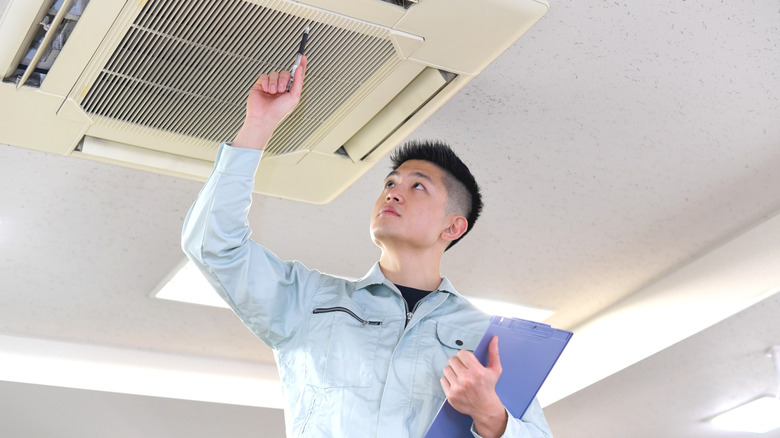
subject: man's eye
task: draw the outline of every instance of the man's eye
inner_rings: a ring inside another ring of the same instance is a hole
[[[390,188],[394,186],[394,182],[390,181],[387,181],[385,184],[386,189],[387,188]]]
[[[416,182],[418,183],[414,183],[412,187],[414,188],[418,188],[422,189],[426,188],[421,184],[423,183]]]

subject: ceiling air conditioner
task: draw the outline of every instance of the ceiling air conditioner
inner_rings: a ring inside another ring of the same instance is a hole
[[[277,130],[263,156],[256,186],[256,192],[314,203],[327,203],[351,184],[523,34],[548,11],[547,3],[536,0],[331,0],[11,0],[0,23],[0,102],[0,142],[59,154],[81,156],[167,174],[203,179],[210,173],[219,143],[233,138],[242,124],[246,94],[259,73],[291,68],[303,29],[311,27],[307,50],[310,65],[300,105]]]

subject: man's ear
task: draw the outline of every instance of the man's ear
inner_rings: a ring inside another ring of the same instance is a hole
[[[442,239],[448,241],[453,241],[461,237],[466,231],[468,227],[468,223],[466,218],[462,216],[458,215],[453,215],[450,224],[441,234]]]

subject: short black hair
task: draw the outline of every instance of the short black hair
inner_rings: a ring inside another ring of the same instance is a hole
[[[411,160],[423,160],[433,164],[445,171],[445,179],[444,184],[447,191],[448,207],[452,211],[459,209],[458,213],[462,214],[467,220],[467,230],[462,236],[450,243],[446,249],[450,248],[470,231],[481,213],[483,206],[480,189],[474,177],[468,168],[445,142],[437,140],[425,140],[423,141],[410,141],[397,148],[391,155],[393,170],[397,170],[404,162]]]

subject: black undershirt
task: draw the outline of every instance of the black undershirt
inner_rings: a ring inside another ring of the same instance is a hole
[[[396,283],[396,286],[399,290],[407,303],[408,308],[408,312],[413,312],[416,305],[419,301],[432,292],[404,286],[398,285]]]

